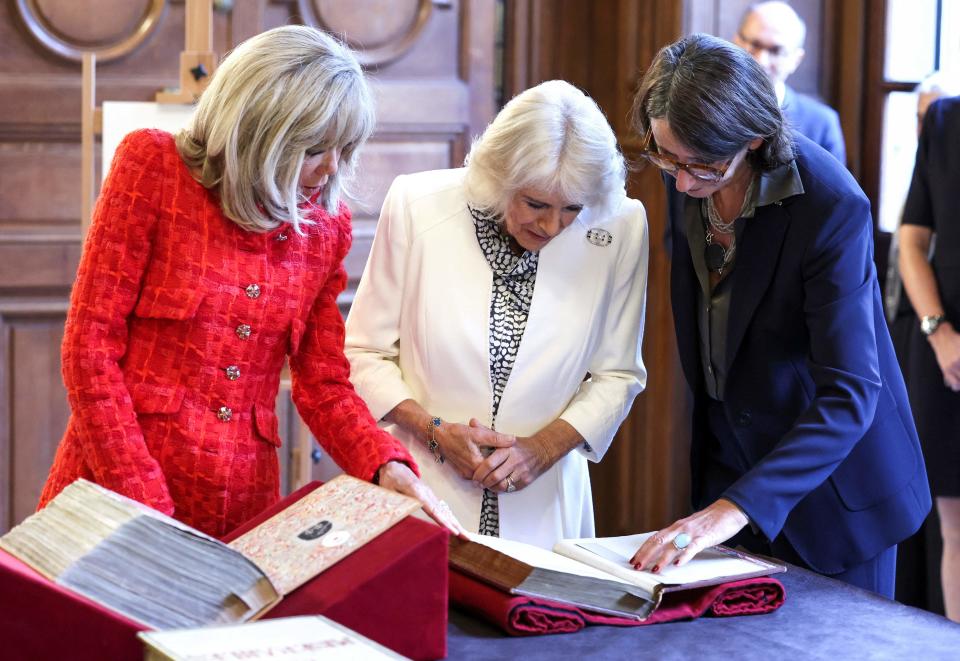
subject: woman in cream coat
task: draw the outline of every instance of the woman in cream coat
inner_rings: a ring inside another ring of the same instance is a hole
[[[421,467],[423,479],[443,498],[468,530],[550,547],[559,539],[594,535],[593,511],[587,460],[600,461],[646,378],[641,356],[648,254],[647,224],[642,204],[626,197],[624,165],[612,131],[594,101],[563,81],[551,81],[527,90],[508,103],[470,151],[465,168],[397,177],[386,196],[372,250],[347,322],[346,349],[354,385],[380,423],[406,443]]]

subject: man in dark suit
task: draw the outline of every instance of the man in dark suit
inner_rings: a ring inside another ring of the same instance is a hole
[[[682,564],[702,549],[729,540],[892,598],[897,544],[918,529],[931,505],[926,472],[903,381],[886,327],[873,258],[873,232],[868,200],[844,167],[815,143],[789,130],[765,73],[742,49],[708,35],[693,35],[662,49],[645,75],[634,104],[634,127],[644,138],[643,155],[664,172],[672,229],[671,295],[680,360],[694,399],[691,463],[694,513],[655,533],[633,558],[637,567],[657,571],[671,563]]]
[[[766,72],[773,83],[780,106],[794,129],[818,144],[836,157],[841,164],[846,164],[845,147],[838,115],[832,108],[787,86],[785,81],[797,68],[803,59],[806,30],[805,24],[792,7],[784,2],[770,1],[751,5],[744,14],[733,41],[750,53]]]

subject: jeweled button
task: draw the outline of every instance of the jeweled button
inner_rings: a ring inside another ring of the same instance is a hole
[[[237,380],[240,376],[240,371],[239,367],[235,365],[232,365],[225,368],[225,372],[228,379],[232,381]]]
[[[248,298],[255,299],[259,297],[261,293],[261,289],[259,285],[254,283],[249,285],[245,289],[245,293]]]
[[[241,324],[237,326],[235,331],[237,336],[241,339],[245,340],[249,338],[252,330],[250,325],[246,324]]]
[[[232,409],[226,406],[221,406],[217,411],[217,416],[221,421],[225,422],[229,422],[232,418]]]

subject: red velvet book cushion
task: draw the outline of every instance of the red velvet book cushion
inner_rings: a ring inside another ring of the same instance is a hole
[[[135,636],[144,627],[48,580],[17,559],[0,550],[0,657],[11,661],[51,659],[68,659],[80,661],[99,661],[105,659],[143,659],[143,645]]]
[[[784,586],[777,580],[770,577],[753,578],[707,587],[665,594],[659,608],[643,622],[595,613],[572,606],[542,599],[509,594],[451,568],[450,575],[450,603],[486,620],[510,635],[517,636],[575,632],[589,625],[600,624],[622,626],[633,626],[695,618],[703,615],[726,616],[768,613],[779,608],[785,597]]]

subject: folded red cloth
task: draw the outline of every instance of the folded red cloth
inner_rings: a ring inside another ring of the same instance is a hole
[[[449,595],[451,604],[485,619],[510,635],[519,636],[575,632],[588,625],[633,626],[695,618],[702,615],[727,616],[769,613],[780,607],[785,599],[784,586],[778,580],[768,577],[753,578],[707,587],[668,593],[664,597],[656,611],[643,622],[591,612],[569,605],[538,598],[512,595],[471,577],[451,569],[449,579]]]

